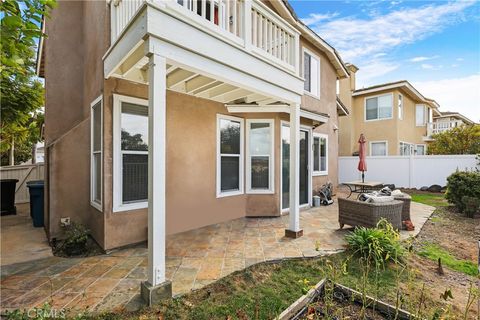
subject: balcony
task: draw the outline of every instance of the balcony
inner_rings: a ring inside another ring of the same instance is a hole
[[[241,48],[246,52],[255,56],[277,67],[294,74],[298,76],[299,60],[299,33],[274,12],[258,0],[112,0],[111,5],[111,43],[114,44],[121,37],[146,5],[155,8],[197,28],[201,31],[208,33],[225,42]]]
[[[456,127],[462,125],[462,122],[454,121],[434,121],[436,122],[431,122],[427,124],[427,135],[424,139],[425,141],[429,141],[433,140],[432,135],[444,132]]]

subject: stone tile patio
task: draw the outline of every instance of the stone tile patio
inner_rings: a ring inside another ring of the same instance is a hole
[[[304,229],[304,236],[298,239],[289,239],[284,237],[284,230],[288,222],[288,216],[273,218],[242,218],[170,236],[167,240],[167,278],[172,280],[174,295],[182,294],[194,289],[200,288],[228,274],[259,262],[289,257],[309,257],[342,250],[344,245],[344,236],[349,230],[338,230],[337,213],[338,208],[336,204],[326,207],[314,208],[301,212],[300,224]],[[115,251],[108,255],[84,258],[68,258],[51,257],[2,267],[1,304],[2,310],[18,308],[22,309],[40,305],[48,301],[56,308],[66,308],[74,312],[86,310],[95,312],[139,309],[142,304],[139,294],[140,282],[146,279],[147,249],[143,246]],[[417,231],[401,233],[403,238],[417,234],[435,208],[412,202],[411,215]]]

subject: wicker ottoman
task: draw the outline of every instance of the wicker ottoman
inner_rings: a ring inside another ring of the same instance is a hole
[[[411,200],[411,196],[407,194],[403,193],[400,195],[395,195],[394,198],[396,200],[402,201],[403,202],[402,215],[402,221],[411,220],[410,214]]]
[[[402,229],[402,212],[403,202],[396,200],[388,202],[378,203],[370,203],[342,198],[338,198],[339,218],[340,229],[346,224],[353,226],[375,227],[379,221],[383,218],[390,222],[395,229]]]

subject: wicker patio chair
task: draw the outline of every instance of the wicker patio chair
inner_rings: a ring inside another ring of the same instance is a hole
[[[370,203],[342,198],[338,198],[339,218],[340,229],[346,224],[353,226],[375,227],[379,221],[383,218],[390,222],[395,229],[402,229],[402,212],[403,202],[396,200],[388,202],[378,203]]]
[[[411,220],[410,214],[411,200],[411,196],[405,193],[400,194],[402,195],[395,195],[394,198],[396,200],[402,201],[403,202],[402,213],[402,221]]]

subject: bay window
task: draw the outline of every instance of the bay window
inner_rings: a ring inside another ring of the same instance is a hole
[[[224,115],[217,115],[217,197],[242,194],[243,192],[243,119]]]
[[[91,103],[91,184],[90,188],[91,192],[90,201],[91,199],[91,205],[101,211],[102,211],[102,160],[103,130],[102,119],[103,121],[102,112],[102,98],[101,96]]]
[[[247,192],[252,193],[273,193],[274,189],[274,164],[273,160],[274,156],[274,124],[273,120],[247,120],[247,153],[246,160]]]
[[[324,175],[328,173],[328,135],[316,133],[313,133],[313,175]]]
[[[365,120],[373,120],[390,119],[392,118],[393,102],[393,95],[391,94],[384,95],[368,98],[365,99]]]
[[[414,145],[410,143],[402,142],[400,142],[399,149],[400,147],[399,151],[400,155],[404,156],[406,155],[410,155],[412,154]]]
[[[121,211],[146,208],[148,203],[148,101],[146,100],[123,96],[114,95],[114,193],[113,197],[114,205],[114,211]]]

